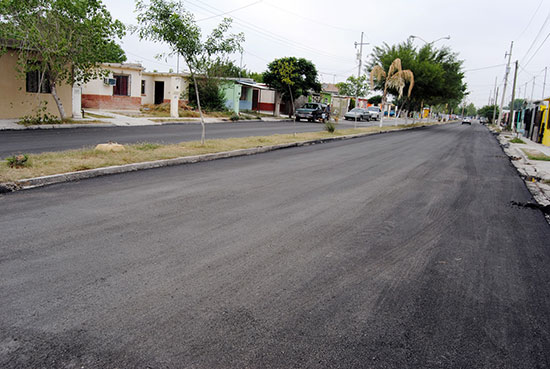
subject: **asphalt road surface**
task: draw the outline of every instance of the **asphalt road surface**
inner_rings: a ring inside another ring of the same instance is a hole
[[[0,196],[0,368],[542,368],[550,366],[550,228],[540,210],[513,206],[510,201],[528,202],[531,196],[490,133],[483,126],[452,124],[217,161],[116,175]]]
[[[57,151],[80,148],[86,146],[92,146],[110,141],[124,144],[142,142],[171,143],[200,140],[201,132],[201,124],[168,124],[155,126],[113,127],[94,127],[6,131],[0,131],[0,158],[19,153],[36,153],[48,151]],[[301,122],[295,124],[291,122],[240,122],[238,123],[225,123],[207,124],[206,129],[207,139],[285,134],[296,132],[306,132],[323,130],[323,124]]]

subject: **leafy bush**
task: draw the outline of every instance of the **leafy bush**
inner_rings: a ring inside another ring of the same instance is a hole
[[[29,158],[27,154],[21,154],[19,155],[14,155],[6,158],[7,163],[9,167],[14,168],[19,168],[26,167],[30,165]]]
[[[212,79],[202,79],[197,81],[198,85],[201,105],[202,110],[215,111],[225,110],[225,96],[223,92],[219,87],[218,82]],[[195,108],[198,106],[196,97],[195,88],[192,82],[189,87],[189,104]]]
[[[330,122],[326,122],[325,125],[324,129],[330,133],[334,133],[336,126],[334,123]]]
[[[239,120],[240,118],[240,116],[238,114],[234,113],[230,116],[229,120],[230,119],[231,121],[235,121],[234,122]]]
[[[517,137],[512,139],[511,138],[510,143],[525,144],[525,142],[519,138],[518,139]]]
[[[26,125],[30,125],[53,124],[59,124],[63,122],[60,119],[53,115],[48,113],[43,113],[36,115],[32,116],[30,115],[24,116],[19,120],[19,124]]]

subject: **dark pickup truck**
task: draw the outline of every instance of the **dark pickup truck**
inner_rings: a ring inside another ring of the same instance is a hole
[[[296,110],[296,116],[295,120],[299,121],[302,119],[307,120],[311,122],[321,120],[324,122],[329,119],[329,114],[327,110],[327,105],[319,103],[306,103],[304,106]]]

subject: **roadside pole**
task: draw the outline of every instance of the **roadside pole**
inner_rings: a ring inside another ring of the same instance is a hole
[[[517,78],[518,65],[518,61],[516,59],[515,65],[514,82],[513,80],[512,95],[510,109],[510,129],[511,127],[513,134],[516,130],[514,124],[514,107],[515,93]]]
[[[542,99],[544,99],[545,98],[544,93],[545,93],[545,89],[547,74],[547,67],[545,67],[545,73],[543,85],[542,94]]]
[[[497,103],[499,91],[499,87],[496,88],[496,93],[494,103],[494,108],[492,120],[492,124],[495,124],[496,111],[497,107]]]
[[[504,84],[501,101],[498,120],[499,125],[502,119],[504,102],[505,99],[508,80],[508,75],[509,77],[511,59],[513,46],[513,42],[512,40],[510,48],[510,52],[505,54],[505,56],[508,56],[508,60],[506,68]]]
[[[358,45],[360,46],[359,50],[358,59],[359,63],[358,64],[358,73],[357,77],[359,83],[359,79],[361,75],[362,59],[362,49],[363,45],[368,45],[368,43],[363,43],[363,40],[364,32],[361,32],[361,39],[360,43],[355,42],[354,44],[356,49]],[[358,96],[359,92],[357,87],[356,91],[355,102],[355,108],[358,108],[359,106]],[[354,128],[357,128],[357,114],[355,114],[355,121]]]

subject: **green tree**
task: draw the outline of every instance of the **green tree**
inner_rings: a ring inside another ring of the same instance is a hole
[[[249,73],[249,78],[252,78],[255,82],[262,83],[264,82],[263,73],[262,73],[253,72]]]
[[[364,96],[368,93],[369,87],[366,74],[358,77],[351,76],[347,78],[346,82],[342,82],[335,84],[338,89],[338,94],[345,96],[354,96],[352,97],[360,96],[360,97]]]
[[[403,69],[410,69],[414,75],[414,94],[409,98],[405,97],[397,101],[400,106],[406,105],[408,110],[418,110],[424,105],[431,105],[446,104],[456,108],[465,95],[466,89],[462,67],[462,61],[448,48],[435,49],[431,44],[425,45],[419,49],[415,47],[411,40],[399,44],[390,46],[386,44],[374,48],[371,58],[366,68],[370,72],[375,65],[379,65],[386,71],[395,59],[400,58]],[[399,91],[391,86],[387,91],[396,97]],[[383,85],[380,80],[376,86],[378,90],[383,90]]]
[[[243,33],[226,35],[231,27],[232,20],[226,17],[211,33],[205,40],[201,40],[201,31],[195,21],[193,13],[186,10],[181,2],[166,0],[152,0],[147,5],[144,0],[137,0],[136,5],[138,25],[137,31],[140,39],[148,39],[167,43],[170,47],[172,55],[178,54],[182,56],[190,71],[194,86],[202,126],[201,143],[205,144],[205,125],[200,100],[200,91],[197,81],[197,73],[206,74],[210,66],[230,54],[241,50],[241,45],[244,40]]]
[[[477,109],[473,103],[471,103],[466,106],[464,111],[467,116],[471,116],[472,117],[477,115]]]
[[[484,117],[488,119],[491,123],[495,123],[493,121],[493,117],[498,120],[499,109],[498,105],[487,105],[480,108],[477,112],[477,113],[480,117]]]
[[[526,104],[526,100],[525,99],[517,98],[515,99],[514,100],[514,110],[517,111],[522,109],[524,104]],[[511,103],[509,103],[507,108],[510,110],[511,110]]]
[[[264,83],[273,88],[278,92],[275,110],[275,115],[279,114],[280,103],[282,99],[293,102],[293,98],[296,97],[309,94],[310,89],[316,92],[321,92],[321,85],[318,80],[318,74],[315,66],[312,62],[302,58],[288,57],[276,59],[268,65],[268,69],[263,75]]]
[[[378,105],[382,102],[382,96],[380,95],[376,95],[371,97],[367,100],[369,104]]]
[[[16,69],[19,77],[23,78],[27,72],[38,72],[40,80],[39,93],[43,85],[49,85],[51,93],[57,106],[61,119],[65,119],[66,115],[62,102],[58,95],[57,88],[60,84],[84,83],[107,73],[101,67],[102,62],[119,62],[125,60],[124,53],[114,40],[123,36],[125,30],[122,23],[113,19],[100,0],[1,0],[0,5],[0,40],[4,41],[0,49],[0,54],[5,53],[9,47],[18,49],[18,59]]]

